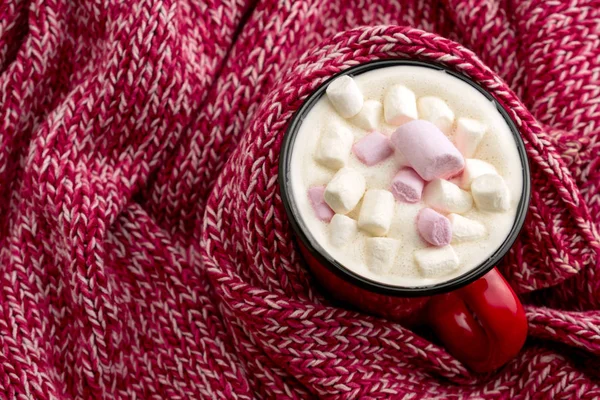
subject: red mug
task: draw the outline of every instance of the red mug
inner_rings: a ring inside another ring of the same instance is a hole
[[[307,98],[291,120],[282,143],[279,168],[279,183],[284,206],[301,251],[310,269],[327,294],[342,302],[356,307],[363,311],[411,326],[428,326],[449,352],[473,371],[483,373],[495,370],[517,355],[526,340],[527,332],[527,322],[522,305],[513,290],[495,267],[515,241],[524,222],[530,198],[530,172],[524,144],[515,125],[504,108],[486,91],[467,77],[438,64],[408,60],[382,60],[355,66],[332,77]],[[500,247],[483,263],[460,276],[441,283],[419,287],[402,287],[374,281],[361,276],[346,268],[330,256],[315,240],[302,221],[291,194],[289,167],[296,134],[305,115],[323,95],[329,82],[341,75],[355,75],[375,69],[399,65],[409,65],[442,70],[471,85],[494,103],[512,131],[520,155],[523,177],[523,190],[512,229]]]

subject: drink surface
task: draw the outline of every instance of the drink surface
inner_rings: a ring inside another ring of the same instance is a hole
[[[417,231],[417,215],[423,209],[431,206],[422,198],[414,204],[395,199],[389,230],[384,234],[375,235],[396,240],[397,245],[390,268],[383,271],[374,269],[370,263],[368,243],[373,234],[361,228],[342,244],[332,239],[331,224],[318,217],[307,193],[311,188],[328,185],[340,167],[325,166],[318,158],[321,135],[333,125],[352,132],[354,144],[372,132],[359,126],[354,117],[344,118],[337,112],[327,95],[323,95],[304,118],[294,143],[290,166],[292,195],[301,218],[313,237],[328,254],[347,268],[364,277],[387,284],[406,287],[424,286],[443,282],[459,276],[478,266],[492,255],[501,245],[510,232],[515,221],[518,204],[523,190],[522,167],[517,147],[509,126],[493,104],[473,87],[445,72],[423,67],[409,66],[396,66],[372,70],[353,77],[364,98],[364,102],[377,101],[382,104],[387,91],[396,85],[401,85],[413,91],[417,100],[427,96],[434,96],[446,102],[455,115],[453,124],[445,133],[452,143],[456,143],[457,121],[461,118],[468,118],[482,123],[486,128],[485,134],[469,158],[483,161],[492,165],[508,188],[509,200],[507,209],[497,212],[484,211],[474,203],[471,209],[459,215],[484,225],[486,233],[476,240],[452,241],[451,246],[458,259],[458,265],[451,273],[424,274],[417,261],[416,251],[432,247]],[[369,167],[351,151],[344,166],[360,173],[364,178],[366,189],[390,190],[390,183],[399,170],[407,165],[406,157],[396,150],[389,158]],[[384,112],[380,111],[374,130],[389,137],[398,127],[385,122]],[[358,221],[364,198],[345,215]],[[447,179],[459,185],[461,176]]]

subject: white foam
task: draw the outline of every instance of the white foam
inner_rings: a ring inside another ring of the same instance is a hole
[[[292,189],[300,215],[314,237],[329,254],[348,268],[370,279],[398,286],[419,286],[437,283],[462,275],[482,262],[503,243],[513,224],[523,185],[520,158],[509,127],[491,102],[468,84],[442,71],[410,66],[400,66],[374,70],[354,77],[366,101],[371,100],[382,102],[386,89],[399,83],[414,91],[417,97],[436,96],[447,102],[457,118],[471,118],[484,123],[488,130],[471,157],[491,163],[503,178],[509,190],[511,202],[509,210],[502,213],[483,212],[474,207],[462,216],[482,223],[489,233],[484,240],[452,244],[460,262],[459,267],[449,275],[439,278],[423,278],[417,266],[413,255],[416,250],[428,247],[414,229],[405,229],[415,224],[416,213],[425,206],[423,201],[413,204],[396,202],[393,219],[387,237],[399,239],[398,253],[388,274],[378,275],[367,268],[365,239],[371,236],[360,230],[348,245],[338,248],[330,244],[328,225],[315,217],[306,195],[307,189],[315,185],[326,185],[335,172],[318,164],[313,157],[319,141],[319,127],[326,121],[334,121],[345,125],[354,135],[355,141],[367,134],[364,130],[339,116],[326,98],[321,99],[306,116],[297,136],[291,162],[291,177]],[[367,167],[351,154],[346,165],[361,173],[365,177],[366,189],[378,189],[389,190],[389,185],[401,162],[402,158],[392,157],[373,167]],[[389,136],[396,127],[386,124],[383,118],[376,129]],[[360,204],[348,216],[357,220]],[[453,133],[449,137],[454,140]]]

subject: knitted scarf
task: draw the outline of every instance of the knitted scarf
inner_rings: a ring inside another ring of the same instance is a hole
[[[65,399],[444,398],[598,398],[600,389],[600,0],[489,0],[130,0],[5,0],[0,3],[0,399]],[[529,214],[520,238],[499,267],[525,303],[530,336],[519,356],[489,376],[473,374],[436,343],[401,325],[332,304],[312,278],[299,254],[281,202],[277,180],[279,152],[283,135],[294,112],[317,86],[339,71],[370,60],[402,58],[433,61],[470,76],[506,107],[522,134],[531,165],[533,188]]]

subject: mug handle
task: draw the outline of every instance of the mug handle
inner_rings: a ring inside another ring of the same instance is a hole
[[[497,269],[493,268],[485,275],[474,282],[452,292],[432,297],[428,305],[427,314],[427,323],[451,354],[475,372],[483,373],[495,370],[517,355],[524,344],[527,334],[527,320],[521,303],[512,289]]]

